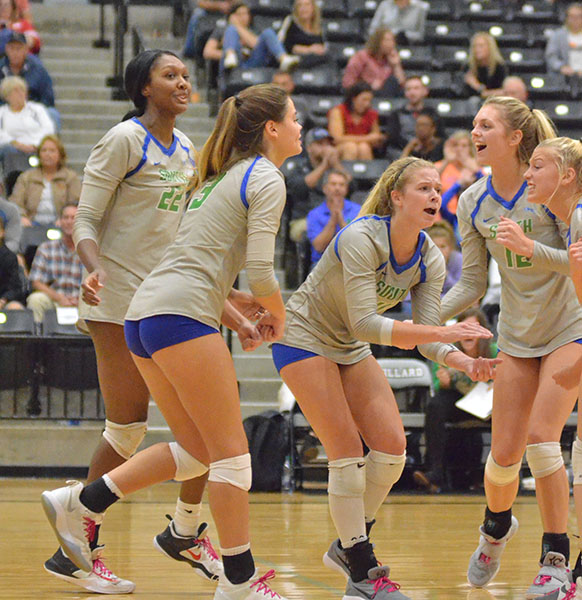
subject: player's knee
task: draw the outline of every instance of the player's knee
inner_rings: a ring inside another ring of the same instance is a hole
[[[329,471],[328,486],[328,492],[333,495],[345,497],[358,497],[363,496],[365,490],[366,480],[366,460],[362,457],[354,457],[352,458],[346,458],[329,461],[328,466]]]
[[[497,463],[490,452],[486,461],[485,473],[488,479],[493,484],[499,486],[505,486],[515,481],[519,476],[519,472],[521,468],[521,461],[507,466],[503,466]]]
[[[209,482],[226,483],[245,491],[250,489],[252,482],[251,457],[249,453],[228,458],[213,462],[210,465]]]
[[[392,486],[399,480],[404,468],[406,460],[406,454],[394,455],[372,450],[371,449],[366,458],[366,479],[381,486]]]
[[[528,444],[526,450],[526,458],[532,474],[534,478],[541,478],[546,477],[561,469],[564,464],[561,448],[559,442],[545,442],[536,444]]]
[[[174,478],[177,481],[183,481],[199,477],[208,471],[208,466],[200,462],[176,442],[175,441],[168,444],[176,465],[176,472]]]
[[[118,454],[126,460],[130,458],[137,450],[146,435],[147,429],[147,422],[136,422],[125,424],[121,424],[106,420],[103,436],[108,443],[114,450]]]

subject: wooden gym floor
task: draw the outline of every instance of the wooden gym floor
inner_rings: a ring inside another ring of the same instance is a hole
[[[379,560],[390,565],[392,577],[413,600],[515,600],[524,598],[524,592],[536,573],[539,556],[541,528],[538,510],[533,497],[519,498],[513,511],[521,523],[518,533],[507,547],[499,575],[486,590],[472,590],[466,582],[466,562],[476,546],[484,505],[482,496],[430,496],[397,494],[392,496],[380,511],[372,535]],[[325,494],[296,493],[292,494],[251,494],[251,529],[255,559],[261,571],[274,568],[278,571],[273,587],[290,599],[330,600],[342,598],[344,586],[342,577],[322,566],[321,557],[335,533],[329,516]],[[110,508],[102,530],[101,541],[106,544],[107,565],[120,575],[136,582],[135,598],[145,600],[213,599],[214,585],[197,577],[187,565],[175,562],[159,554],[152,546],[152,537],[166,527],[165,513],[173,513],[178,486],[172,482],[136,494]],[[40,492],[65,484],[61,480],[4,479],[0,483],[0,599],[70,600],[95,597],[46,573],[42,565],[57,547],[39,502]],[[211,521],[205,504],[202,518]],[[211,538],[216,542],[215,528],[211,525]],[[571,532],[575,530],[571,506]],[[571,555],[576,557],[574,543]],[[110,595],[111,599],[127,597]]]

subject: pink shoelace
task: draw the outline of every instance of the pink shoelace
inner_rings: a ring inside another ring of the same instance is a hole
[[[569,589],[566,594],[563,598],[563,600],[575,600],[576,592],[576,583],[572,583]]]
[[[96,531],[96,522],[90,518],[85,516],[83,519],[84,528],[86,539],[91,543],[94,539]]]
[[[379,591],[384,590],[390,592],[398,591],[401,586],[397,583],[384,576],[374,580],[369,581],[374,584],[374,597]]]
[[[551,581],[552,577],[548,575],[539,575],[535,577],[533,584],[536,585],[543,585]]]
[[[98,576],[109,581],[114,582],[118,580],[117,576],[106,567],[100,556],[98,556],[93,562],[93,573]]]
[[[204,537],[204,538],[196,540],[197,543],[201,545],[212,560],[218,561],[219,559],[218,555],[215,550],[207,536]]]
[[[490,560],[491,562],[491,557],[486,555],[483,553],[482,552],[479,558],[480,561],[486,563],[484,564],[489,564]]]
[[[281,596],[276,592],[272,590],[266,582],[271,579],[275,578],[275,570],[271,569],[261,577],[254,582],[250,587],[251,589],[257,586],[255,592],[262,592],[265,597],[276,598],[281,598]]]

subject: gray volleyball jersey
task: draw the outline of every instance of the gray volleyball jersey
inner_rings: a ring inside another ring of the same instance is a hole
[[[284,179],[280,171],[265,157],[258,156],[240,161],[228,171],[205,183],[190,200],[174,241],[166,251],[160,263],[145,280],[136,293],[129,307],[127,318],[133,320],[160,314],[177,314],[193,318],[213,327],[219,326],[225,300],[239,272],[246,265],[249,286],[254,296],[267,297],[279,290],[273,269],[275,239],[286,197]]]
[[[498,329],[500,350],[517,357],[538,357],[548,354],[560,346],[582,337],[582,311],[579,305],[570,279],[565,240],[568,228],[545,207],[527,203],[527,187],[524,183],[513,199],[508,201],[496,194],[489,176],[476,182],[462,194],[457,212],[460,233],[462,238],[463,269],[461,278],[445,296],[442,303],[441,318],[445,321],[462,311],[483,295],[487,284],[487,249],[498,264],[501,277],[501,296]],[[535,241],[533,255],[531,261],[510,251],[495,241],[497,228],[502,215],[518,223],[529,238]]]
[[[443,255],[429,237],[421,231],[415,253],[406,265],[398,265],[391,253],[390,238],[390,218],[370,215],[354,220],[340,231],[326,249],[322,257],[306,280],[288,301],[285,334],[280,343],[314,352],[340,364],[354,364],[371,354],[369,343],[390,345],[394,320],[380,315],[404,299],[410,290],[412,298],[413,319],[415,323],[439,325],[440,297],[446,272]],[[446,355],[457,348],[449,344],[432,343],[419,346],[419,350],[428,358],[442,364]]]
[[[568,232],[568,246],[572,243],[579,241],[582,237],[582,200],[578,200],[578,201],[570,218],[570,226]]]
[[[93,149],[85,167],[81,197],[75,221],[74,238],[76,245],[83,239],[93,239],[99,246],[101,255],[120,265],[142,279],[152,270],[175,235],[183,212],[186,188],[194,172],[194,147],[188,138],[176,128],[173,132],[173,142],[169,148],[165,147],[135,118],[118,124],[106,133]]]

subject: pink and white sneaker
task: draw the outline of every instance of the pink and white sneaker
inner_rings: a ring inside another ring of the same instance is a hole
[[[219,583],[213,600],[288,600],[273,590],[267,582],[275,577],[275,571],[271,569],[264,575],[258,578],[258,570],[250,580],[241,584],[232,584],[223,573],[220,577]]]

